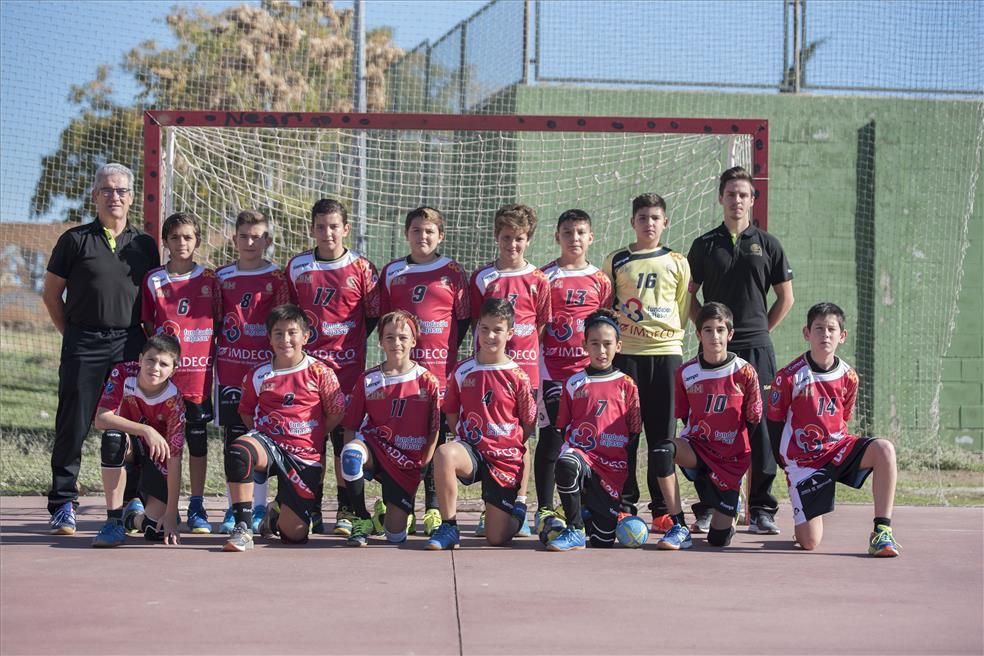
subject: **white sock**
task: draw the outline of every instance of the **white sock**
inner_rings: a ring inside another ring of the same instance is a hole
[[[261,484],[254,484],[253,495],[253,504],[254,508],[260,506],[267,506],[267,501],[268,481]]]

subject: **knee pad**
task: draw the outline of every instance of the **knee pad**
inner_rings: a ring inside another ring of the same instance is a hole
[[[341,464],[341,474],[344,481],[355,481],[363,478],[363,467],[367,457],[367,453],[365,445],[359,440],[353,440],[344,446],[340,454]]]
[[[225,471],[228,483],[244,483],[249,481],[258,458],[255,449],[251,443],[243,440],[236,440],[226,449],[225,458]]]
[[[577,483],[581,474],[581,462],[579,458],[570,453],[566,453],[557,460],[555,467],[555,475],[557,488],[559,492],[572,493],[577,490]]]
[[[224,429],[224,436],[226,449],[235,441],[235,439],[249,432],[246,426],[239,424],[241,425],[225,426]]]
[[[114,430],[108,430],[102,433],[101,444],[101,466],[107,468],[120,468],[124,467],[128,438],[124,433]]]
[[[195,423],[187,422],[186,427],[185,434],[190,456],[195,457],[205,457],[207,454],[207,436],[205,423]]]
[[[672,439],[654,444],[649,454],[649,466],[659,478],[663,478],[674,474],[674,465],[676,450],[676,445]]]
[[[719,547],[725,547],[729,545],[735,532],[734,526],[723,529],[716,529],[710,526],[706,541],[712,546]]]

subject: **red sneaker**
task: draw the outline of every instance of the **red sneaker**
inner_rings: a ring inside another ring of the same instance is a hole
[[[658,515],[653,517],[652,526],[652,532],[657,533],[665,533],[673,527],[674,523],[672,517],[668,514]]]

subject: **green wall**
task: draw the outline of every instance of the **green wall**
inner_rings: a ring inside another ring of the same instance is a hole
[[[944,381],[938,403],[942,444],[984,450],[984,304],[984,204],[978,183],[973,215],[966,217],[980,165],[977,158],[983,112],[981,103],[883,98],[612,90],[540,86],[517,88],[514,98],[516,114],[558,114],[766,118],[770,124],[770,230],[782,240],[794,269],[795,308],[774,335],[780,366],[806,348],[800,332],[808,306],[822,300],[834,301],[846,309],[850,334],[843,354],[870,384],[859,410],[862,429],[896,438],[903,446],[928,450],[937,444],[933,426],[939,381]],[[520,164],[519,182],[543,177],[534,164]],[[873,184],[873,193],[858,195],[859,179]],[[962,275],[958,267],[963,244],[967,244]],[[685,251],[690,243],[673,243],[671,235],[669,246]],[[865,320],[866,329],[857,327],[859,317]]]

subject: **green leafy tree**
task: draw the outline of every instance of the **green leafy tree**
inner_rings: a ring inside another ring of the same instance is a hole
[[[32,201],[34,215],[61,212],[67,221],[80,221],[93,214],[88,192],[92,174],[101,163],[119,161],[138,173],[142,168],[142,111],[152,109],[295,111],[350,111],[352,107],[353,10],[337,10],[331,2],[315,0],[286,1],[264,0],[259,7],[243,5],[214,14],[177,7],[165,20],[178,44],[161,50],[154,41],[146,41],[125,54],[121,68],[138,83],[138,92],[130,105],[115,101],[109,79],[110,65],[99,66],[95,79],[71,89],[70,101],[79,107],[79,113],[61,133],[58,151],[44,158]],[[369,111],[385,108],[385,70],[403,54],[393,43],[390,29],[380,28],[366,33],[366,82]],[[134,199],[133,216],[142,215],[142,201],[139,193]]]

